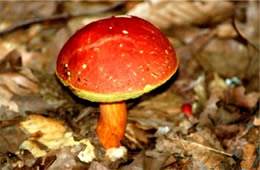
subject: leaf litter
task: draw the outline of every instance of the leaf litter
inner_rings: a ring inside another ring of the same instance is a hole
[[[191,2],[163,1],[154,0],[141,2],[125,1],[116,2],[112,1],[74,2],[0,2],[0,135],[0,169],[104,169],[141,169],[148,170],[171,169],[259,169],[259,58],[259,3],[255,1],[239,2],[226,1],[220,2],[209,1]],[[119,150],[105,151],[98,141],[95,131],[99,110],[97,104],[79,99],[60,84],[54,74],[56,61],[59,51],[65,42],[76,30],[93,21],[113,15],[136,15],[149,21],[159,28],[169,39],[174,46],[180,59],[180,66],[177,74],[168,82],[158,89],[137,99],[128,102],[128,122],[125,137]],[[187,104],[191,107],[191,114],[186,114],[182,107]]]

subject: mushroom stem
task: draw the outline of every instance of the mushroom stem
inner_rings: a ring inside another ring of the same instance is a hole
[[[120,141],[123,139],[125,131],[126,126],[127,116],[126,104],[123,100],[123,102],[109,103],[100,103],[100,117],[98,122],[96,131],[100,141],[104,146],[107,149],[117,147],[121,146],[120,145]]]

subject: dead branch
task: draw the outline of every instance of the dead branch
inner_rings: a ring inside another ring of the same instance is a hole
[[[232,19],[232,24],[235,30],[238,35],[238,42],[239,40],[242,44],[251,46],[252,47],[257,51],[259,52],[259,51],[258,47],[248,40],[248,39],[245,35],[238,27],[235,21],[235,18]]]
[[[25,22],[15,24],[4,30],[0,31],[0,36],[5,34],[10,33],[18,29],[29,26],[33,24],[41,23],[46,22],[51,22],[59,20],[67,20],[74,17],[78,17],[82,16],[89,15],[97,14],[102,12],[106,12],[116,8],[124,4],[125,2],[125,0],[124,0],[113,3],[112,5],[98,8],[90,9],[86,11],[75,12],[73,13],[66,13],[49,16],[44,17],[40,18],[34,18],[24,21]]]

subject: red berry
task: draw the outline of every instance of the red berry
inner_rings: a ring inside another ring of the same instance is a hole
[[[186,116],[190,116],[192,113],[192,108],[191,104],[187,103],[186,103],[184,104],[183,104],[181,108],[182,109],[182,113],[183,111]]]

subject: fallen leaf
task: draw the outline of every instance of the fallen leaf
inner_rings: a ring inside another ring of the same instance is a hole
[[[61,121],[57,121],[53,119],[44,117],[39,115],[31,115],[28,119],[20,123],[20,127],[24,132],[30,136],[29,140],[24,141],[21,145],[20,148],[29,150],[35,157],[41,157],[46,155],[46,148],[42,148],[39,144],[41,144],[50,149],[58,149],[62,148],[66,146],[73,146],[82,144],[86,146],[86,147],[83,151],[79,152],[79,159],[84,162],[88,162],[92,161],[95,157],[94,150],[94,146],[90,143],[88,139],[83,139],[79,141],[75,141],[73,137],[71,132],[66,132],[66,128],[65,127]]]
[[[242,22],[238,24],[241,29],[245,35],[249,39],[255,44],[257,44],[259,40],[259,24],[258,24],[260,20],[259,14],[259,10],[260,4],[257,2],[259,1],[250,1],[246,7],[245,16],[246,14],[246,23]]]
[[[145,169],[154,170],[162,169],[163,166],[165,162],[170,156],[172,154],[166,153],[161,153],[154,150],[149,150],[145,152],[146,157],[145,158],[145,165],[144,163]]]
[[[35,17],[41,17],[50,15],[54,13],[55,12],[57,3],[55,2],[36,2],[32,3],[26,2],[16,2],[16,5],[4,5],[3,9],[0,12],[0,20],[2,20],[2,22],[10,22],[12,21],[13,23],[18,22],[25,19]],[[12,13],[14,15],[6,15]]]
[[[143,170],[144,168],[144,162],[145,156],[144,152],[139,153],[134,159],[133,162],[126,166],[122,167],[122,170]]]
[[[235,30],[231,24],[223,23],[225,24],[221,24],[217,26],[217,34],[219,38],[233,38],[237,36],[237,34]]]
[[[243,158],[241,164],[242,167],[247,169],[251,169],[253,166],[254,161],[256,154],[256,147],[252,144],[249,143],[242,148],[243,150]]]
[[[244,45],[238,42],[233,39],[224,39],[216,38],[211,40],[203,50],[196,57],[200,60],[198,60],[200,64],[204,69],[208,71],[217,72],[220,76],[228,78],[236,76],[237,77],[241,79],[241,78],[245,77],[246,71],[248,67],[250,61],[250,57],[246,57],[244,56],[248,56],[248,48]],[[218,48],[221,47],[223,48]]]
[[[142,125],[142,126],[146,126],[152,128],[156,128],[160,126],[167,126],[171,127],[172,125],[173,124],[168,121],[163,120],[158,118],[150,118],[150,119],[138,117],[128,117],[128,118],[129,121],[133,121],[138,123]]]
[[[213,78],[208,83],[208,88],[206,84],[206,82],[203,87],[201,87],[202,90],[200,91],[207,91],[209,96],[208,99],[206,96],[206,102],[205,100],[204,108],[199,118],[199,125],[204,126],[208,125],[212,125],[212,120],[214,124],[215,123],[219,121],[221,113],[220,115],[219,112],[219,108],[217,105],[217,103],[225,98],[226,90],[227,92],[228,87],[225,83],[225,82],[215,71],[213,74]],[[225,113],[226,113],[224,109],[223,111]]]
[[[257,170],[259,170],[260,168],[260,146],[258,143],[258,147],[256,149],[256,156],[254,161],[253,168],[257,168]]]
[[[194,81],[193,91],[194,91],[199,103],[201,104],[199,105],[205,105],[203,104],[207,101],[208,95],[206,87],[205,76],[205,74],[200,75],[197,79],[195,83]]]
[[[4,42],[1,38],[0,45],[0,49],[1,53],[0,54],[0,59],[1,63],[5,60],[6,56],[13,50],[13,48],[11,44],[5,41]],[[2,71],[2,68],[1,69]]]
[[[88,170],[110,170],[110,169],[106,167],[106,166],[99,162],[95,161],[93,161],[90,165],[90,166]]]
[[[21,57],[18,51],[14,50],[12,50],[12,51],[8,53],[5,57],[5,58],[0,61],[0,73],[2,73],[16,71],[20,68],[21,68],[22,64],[22,62]]]
[[[223,139],[224,138],[226,139],[234,137],[239,131],[240,129],[239,130],[239,125],[237,124],[234,124],[230,125],[219,125],[214,128],[214,129],[216,136]]]
[[[18,105],[13,101],[12,100],[13,93],[9,90],[6,86],[0,85],[0,97],[1,95],[0,102],[0,107],[6,107],[10,110],[13,111],[18,112]]]
[[[33,112],[42,113],[46,113],[46,111],[54,109],[64,104],[64,101],[61,101],[56,103],[52,102],[52,103],[47,100],[46,100],[41,96],[34,95],[30,95],[24,96],[15,95],[12,97],[12,101],[15,102],[16,106],[18,106],[19,110],[20,113],[24,113],[28,111]]]
[[[260,118],[256,117],[254,117],[254,122],[252,123],[256,126],[260,126]]]
[[[130,15],[135,15],[145,19],[149,21],[154,24],[161,29],[165,29],[173,25],[193,25],[191,24],[202,25],[208,24],[210,25],[215,24],[228,18],[233,15],[235,7],[233,3],[229,2],[224,2],[204,1],[196,3],[167,1],[154,0],[150,2],[152,3],[145,2],[137,4],[137,5],[127,13]]]
[[[217,144],[215,139],[212,139],[209,134],[204,131],[200,133],[194,133],[188,136],[186,140],[184,139],[179,138],[176,134],[172,133],[171,133],[166,137],[161,137],[157,139],[156,148],[159,152],[164,152],[176,153],[181,154],[179,153],[191,155],[194,160],[199,161],[209,168],[212,168],[220,164],[220,162],[224,160],[226,156],[231,157],[232,155],[227,153],[222,150],[220,144]]]
[[[143,130],[139,128],[134,124],[130,123],[128,123],[127,126],[126,131],[134,137],[135,139],[140,141],[146,144],[148,143],[149,134],[148,134]]]
[[[17,73],[11,72],[13,73],[8,73],[0,74],[0,85],[5,85],[11,91],[15,94],[22,95],[31,94],[29,93],[34,93],[38,92],[39,88],[38,84],[30,80],[26,77],[18,73]]]
[[[135,108],[139,110],[140,109],[154,110],[156,112],[167,112],[165,113],[156,113],[158,114],[157,116],[155,112],[153,115],[150,116],[156,117],[161,116],[165,117],[166,120],[168,116],[169,117],[171,117],[173,115],[177,114],[181,112],[180,107],[182,102],[182,98],[179,96],[173,93],[169,90],[164,90],[166,89],[162,88],[163,92],[154,94],[152,93],[147,95],[148,98],[150,94],[152,96],[149,100],[145,100],[139,103],[133,110],[133,112]]]
[[[9,152],[14,153],[16,153],[19,149],[20,144],[24,142],[28,137],[18,126],[14,125],[13,126],[1,127],[2,122],[0,122],[0,152],[3,153]]]
[[[48,167],[48,170],[54,170],[61,169],[68,170],[72,170],[75,165],[76,167],[76,163],[75,156],[76,158],[76,153],[72,152],[70,147],[65,147],[55,152],[56,158],[54,162]]]
[[[234,104],[238,106],[243,107],[250,109],[251,109],[256,106],[257,103],[259,99],[259,94],[256,92],[251,92],[247,94],[244,92],[246,91],[245,87],[241,86],[239,87],[235,87],[229,90],[229,93],[227,98],[228,102]]]

